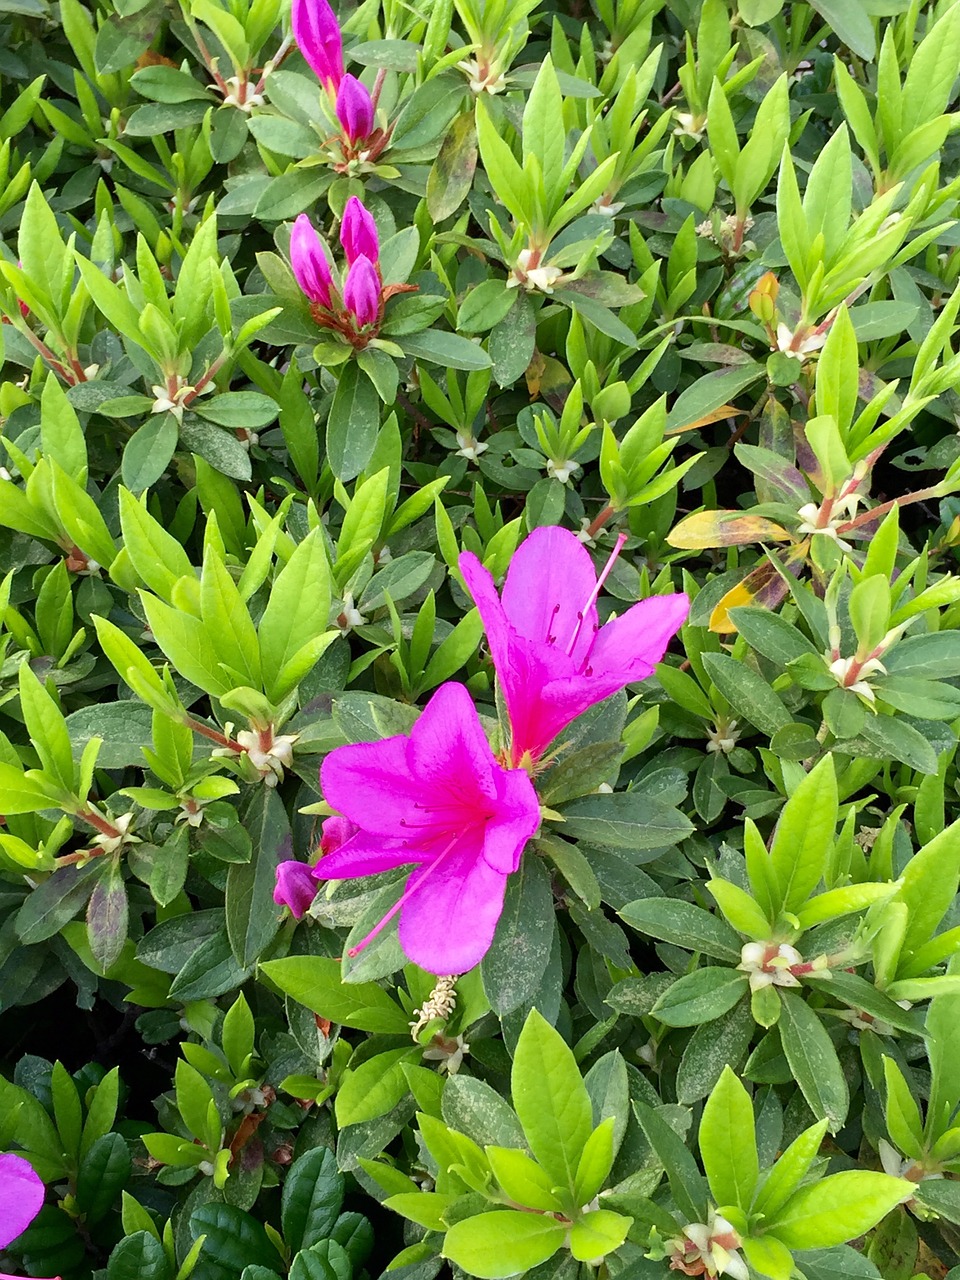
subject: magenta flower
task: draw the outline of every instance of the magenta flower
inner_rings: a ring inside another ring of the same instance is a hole
[[[343,288],[343,301],[347,310],[352,312],[361,328],[375,322],[379,314],[381,291],[381,282],[377,269],[367,256],[360,254],[350,266]]]
[[[290,256],[293,273],[299,286],[310,301],[329,309],[331,305],[331,272],[322,241],[305,213],[296,218],[290,237]]]
[[[328,93],[336,93],[344,74],[342,38],[337,18],[327,0],[292,0],[292,29],[295,40],[306,61],[318,77]]]
[[[408,879],[401,898],[350,955],[356,955],[400,911],[399,940],[408,958],[433,974],[460,974],[474,967],[488,950],[503,906],[507,877],[517,870],[525,844],[540,827],[539,804],[530,779],[524,771],[503,769],[494,758],[469,694],[462,685],[446,684],[437,690],[408,735],[336,748],[322,762],[321,781],[324,798],[360,827],[356,835],[316,864],[317,875],[338,880],[367,876],[407,864],[421,864]]]
[[[294,860],[285,860],[276,867],[276,883],[272,898],[277,905],[288,907],[295,919],[301,920],[312,904],[317,891],[317,883],[311,867],[305,863]]]
[[[379,257],[379,240],[375,222],[371,214],[356,196],[351,196],[344,210],[340,231],[340,241],[345,253],[348,265],[352,265],[360,256],[364,256],[376,265]]]
[[[342,79],[337,90],[336,105],[336,114],[345,136],[353,147],[368,137],[373,131],[375,111],[373,101],[367,89],[357,78],[350,74],[345,74]]]
[[[0,1154],[0,1251],[23,1233],[40,1211],[44,1200],[44,1184],[27,1160],[17,1154]],[[11,1276],[6,1280],[15,1280]]]
[[[598,579],[589,552],[571,531],[557,527],[540,527],[525,540],[512,559],[500,597],[490,574],[471,552],[461,554],[458,564],[483,620],[492,657],[509,715],[512,738],[509,758],[514,765],[537,760],[556,737],[581,713],[625,686],[648,677],[688,613],[689,600],[682,594],[653,597],[633,605],[621,616],[599,627],[596,600],[626,537],[622,536]]]

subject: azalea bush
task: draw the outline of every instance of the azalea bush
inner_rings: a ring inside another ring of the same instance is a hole
[[[960,0],[556,0],[439,0],[432,5],[314,0],[0,0],[0,1264],[5,1274],[76,1280],[460,1280],[664,1280],[670,1274],[756,1280],[960,1279],[960,397]]]

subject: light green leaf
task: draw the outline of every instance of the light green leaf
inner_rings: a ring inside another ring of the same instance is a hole
[[[572,1191],[583,1149],[593,1129],[591,1102],[571,1049],[537,1010],[533,1009],[528,1016],[517,1043],[511,1077],[514,1106],[533,1155],[558,1184]]]
[[[759,1165],[752,1103],[747,1091],[730,1068],[726,1067],[705,1104],[698,1137],[702,1160],[714,1201],[721,1205],[736,1204],[745,1211],[750,1207],[759,1176]]]

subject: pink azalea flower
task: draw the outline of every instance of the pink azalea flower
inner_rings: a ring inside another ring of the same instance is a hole
[[[688,613],[689,601],[683,594],[652,597],[633,605],[621,616],[599,627],[596,600],[626,537],[622,536],[598,580],[590,553],[571,531],[558,527],[540,527],[525,540],[512,559],[500,597],[492,577],[471,552],[461,554],[458,564],[483,620],[493,661],[509,714],[512,737],[509,757],[513,766],[536,761],[567,725],[591,706],[630,684],[648,677]]]
[[[348,265],[352,265],[360,256],[364,256],[376,265],[379,257],[379,240],[376,225],[370,213],[356,196],[351,196],[345,205],[340,231],[340,239]]]
[[[17,1154],[0,1154],[0,1251],[24,1232],[39,1212],[44,1202],[44,1184],[27,1160]],[[0,1272],[0,1280],[17,1280],[17,1278]]]
[[[317,889],[317,884],[311,867],[305,863],[295,860],[285,860],[276,867],[276,883],[273,895],[274,902],[278,905],[288,907],[295,919],[300,920],[306,913],[313,902]]]
[[[342,37],[337,19],[327,0],[292,0],[292,29],[295,40],[308,64],[318,77],[328,93],[335,93],[344,75]]]
[[[343,302],[347,310],[352,312],[360,328],[375,322],[379,314],[381,291],[381,282],[378,270],[367,256],[360,254],[349,268],[343,289]]]
[[[354,147],[369,136],[373,130],[375,112],[371,95],[364,85],[353,75],[347,74],[342,79],[337,91],[335,111],[345,136],[349,142]]]
[[[290,237],[290,257],[293,274],[305,296],[312,302],[329,309],[331,305],[331,271],[321,239],[305,213],[296,218]]]
[[[400,911],[399,940],[408,958],[433,974],[460,974],[474,967],[488,950],[503,906],[507,877],[517,870],[525,844],[540,827],[539,803],[527,773],[505,769],[495,761],[468,691],[461,685],[447,684],[437,690],[408,735],[336,748],[322,762],[321,781],[324,798],[359,826],[357,834],[316,864],[318,877],[347,879],[371,875],[407,864],[420,864],[408,879],[401,898],[350,955],[356,955]]]

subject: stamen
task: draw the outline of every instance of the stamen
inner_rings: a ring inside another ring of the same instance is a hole
[[[571,655],[575,647],[586,615],[595,603],[606,580],[627,539],[628,534],[622,533],[618,536],[616,544],[599,576],[595,586],[583,608],[578,614],[578,621],[566,650],[567,657]]]
[[[551,644],[555,643],[556,639],[556,636],[551,634],[551,630],[554,622],[562,606],[558,603],[553,608],[547,630],[546,643]]]
[[[359,944],[349,949],[347,955],[353,960],[369,943],[375,939],[452,850],[460,838],[459,832],[438,856],[428,863],[419,874],[415,873],[410,876],[403,894]]]

